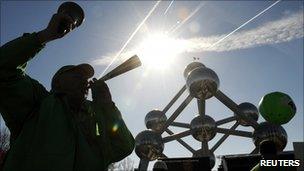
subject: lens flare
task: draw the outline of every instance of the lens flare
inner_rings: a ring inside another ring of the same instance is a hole
[[[112,128],[112,132],[114,133],[118,130],[119,126],[118,124],[114,124]]]

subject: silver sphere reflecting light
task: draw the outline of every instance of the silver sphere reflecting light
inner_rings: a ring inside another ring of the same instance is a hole
[[[209,141],[214,138],[215,134],[216,136],[216,130],[215,132],[216,126],[216,124],[214,119],[209,116],[205,115],[206,116],[197,116],[191,121],[190,126],[191,133],[193,137],[197,140],[201,142],[204,141]]]
[[[185,79],[186,79],[190,72],[195,69],[200,67],[204,67],[206,66],[199,62],[193,62],[189,64],[188,64],[185,69],[183,74]]]
[[[145,120],[145,124],[148,129],[152,129],[153,131],[157,131],[161,130],[161,129],[167,120],[167,117],[166,116],[162,111],[158,110],[153,110],[151,111],[146,115]]]
[[[286,147],[287,141],[287,134],[283,127],[280,125],[270,124],[272,123],[266,122],[262,122],[264,123],[260,123],[258,127],[253,133],[253,139],[255,146],[257,146],[258,147],[261,142],[265,140],[269,140],[273,141],[276,145],[277,151],[280,152]]]
[[[141,132],[136,136],[135,141],[135,152],[139,158],[151,161],[157,159],[162,153],[164,149],[164,145],[162,141],[161,135],[151,130],[146,130]]]
[[[205,68],[200,67],[191,71],[186,79],[186,84],[189,91],[192,97],[199,98],[199,99],[204,100],[210,98],[215,94],[218,89],[219,85],[219,79],[216,73],[212,70],[208,68],[204,67]]]
[[[254,105],[250,103],[246,102],[239,104],[238,106],[244,117],[247,118],[251,119],[255,121],[257,121],[259,117],[259,113],[257,107]],[[242,126],[249,126],[248,122],[243,119],[242,119],[239,117],[237,117],[237,118],[239,122]],[[237,116],[236,114],[233,115]]]

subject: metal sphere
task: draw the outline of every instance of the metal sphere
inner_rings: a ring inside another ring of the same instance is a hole
[[[215,134],[216,136],[216,130],[215,132],[216,127],[216,123],[214,119],[209,116],[205,115],[203,116],[198,116],[193,119],[190,124],[190,128],[192,136],[197,140],[201,142],[204,141],[209,141],[214,138]]]
[[[153,131],[157,131],[161,130],[161,129],[167,120],[167,117],[166,116],[162,111],[158,110],[153,110],[151,111],[146,115],[145,120],[145,124],[148,129],[152,129]]]
[[[151,130],[146,130],[141,132],[136,136],[135,141],[135,152],[139,158],[151,161],[157,159],[162,153],[164,149],[164,144],[163,144],[161,135]]]
[[[250,103],[246,102],[239,104],[238,106],[244,117],[252,120],[257,121],[259,117],[259,113],[257,107],[254,105]],[[249,126],[248,122],[245,120],[239,117],[237,117],[237,118],[239,122],[242,126]],[[236,114],[233,115],[237,116]]]
[[[276,146],[278,152],[281,152],[286,147],[287,141],[288,136],[285,130],[282,126],[274,124],[267,122],[262,122],[264,123],[260,123],[256,130],[254,130],[253,135],[253,140],[256,147],[260,147],[259,146],[262,141],[269,140],[274,142]]]
[[[202,151],[204,150],[201,149],[197,151],[196,150],[196,154],[195,152],[192,157],[209,157],[210,161],[210,166],[212,169],[215,165],[215,157],[214,153],[209,150],[208,153],[209,154],[203,155],[202,156]]]
[[[153,169],[161,170],[166,171],[164,170],[168,170],[168,168],[165,162],[160,160],[159,160],[157,161],[156,161],[153,167]]]
[[[212,70],[208,68],[204,67],[205,68],[200,67],[193,70],[189,73],[187,78],[186,80],[186,84],[189,91],[192,96],[200,99],[203,100],[207,99],[211,97],[215,94],[218,89],[219,85],[219,79],[216,73]]]
[[[185,69],[183,74],[185,79],[186,79],[190,72],[195,69],[200,67],[204,67],[206,66],[199,62],[193,62],[189,64],[188,64]]]

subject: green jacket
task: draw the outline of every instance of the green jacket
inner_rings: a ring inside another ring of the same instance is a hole
[[[101,171],[105,170],[110,163],[121,160],[132,152],[134,147],[134,139],[125,124],[118,109],[116,108],[114,103],[105,105],[98,101],[87,101],[82,107],[81,114],[76,115],[71,112],[67,104],[64,96],[55,95],[49,92],[37,81],[25,74],[25,69],[27,62],[37,54],[44,47],[38,41],[36,33],[26,34],[12,41],[7,43],[1,47],[0,66],[0,112],[5,122],[11,133],[10,150],[7,156],[4,166],[4,171],[74,171],[78,170]]]

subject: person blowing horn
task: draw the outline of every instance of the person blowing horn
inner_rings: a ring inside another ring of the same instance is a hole
[[[95,79],[88,81],[94,74],[94,70],[91,65],[87,64],[73,65],[64,66],[57,71],[52,79],[51,86],[51,91],[49,92],[37,81],[33,79],[25,73],[26,64],[32,58],[50,41],[63,37],[75,28],[75,22],[73,17],[62,12],[57,12],[51,19],[46,29],[35,33],[27,33],[20,37],[5,44],[1,47],[0,68],[0,112],[5,122],[11,133],[10,142],[10,149],[7,155],[2,170],[7,171],[94,171],[105,170],[110,163],[120,161],[131,153],[134,147],[134,139],[132,135],[125,124],[119,111],[112,100],[109,89],[104,81]],[[92,101],[87,100],[87,96],[89,88],[92,90]],[[64,23],[64,29],[62,29],[62,23]]]

